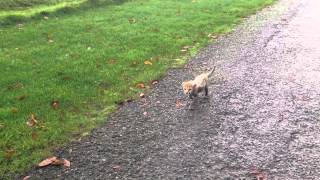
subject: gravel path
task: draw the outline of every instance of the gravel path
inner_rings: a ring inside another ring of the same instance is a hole
[[[249,18],[232,33],[224,37],[219,38],[218,42],[203,50],[182,69],[171,70],[164,79],[160,81],[147,97],[137,102],[126,103],[118,112],[113,114],[105,125],[95,130],[91,135],[80,142],[71,144],[55,154],[71,161],[71,168],[50,167],[41,169],[34,169],[27,174],[33,179],[227,179],[279,179],[283,180],[320,179],[320,31],[320,2],[316,0],[281,0],[274,5]],[[185,79],[189,79],[190,75],[202,72],[215,65],[217,69],[210,86],[209,99],[199,97],[195,102],[193,112],[184,106],[187,102],[181,91],[180,84]]]

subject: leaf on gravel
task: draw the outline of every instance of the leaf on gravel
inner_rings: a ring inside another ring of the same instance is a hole
[[[180,108],[181,107],[186,105],[179,100],[176,100],[176,108]]]
[[[158,84],[158,81],[154,80],[153,82],[152,80],[152,85],[154,85]]]
[[[140,88],[145,88],[145,85],[143,83],[139,83],[135,85],[137,86],[135,87]]]
[[[34,114],[31,114],[30,118],[27,120],[27,124],[29,127],[33,127],[39,122],[35,119]]]
[[[30,177],[31,176],[26,176],[22,179],[24,180],[28,180]]]
[[[59,105],[59,101],[55,100],[54,99],[51,103],[51,107],[56,110],[57,108],[58,110]]]
[[[266,180],[266,177],[263,172],[260,171],[256,169],[254,169],[249,173],[255,176],[257,180]]]
[[[112,168],[115,172],[116,171],[120,169],[120,166],[119,165],[116,165],[112,166]]]
[[[152,62],[148,61],[144,61],[144,64],[147,65],[152,65]]]
[[[44,167],[49,165],[54,162],[54,161],[58,158],[54,156],[49,158],[48,158],[42,161],[37,165],[40,167]]]

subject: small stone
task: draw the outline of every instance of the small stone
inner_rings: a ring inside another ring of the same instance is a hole
[[[145,97],[144,93],[140,93],[139,97],[140,95],[140,98],[144,98]]]

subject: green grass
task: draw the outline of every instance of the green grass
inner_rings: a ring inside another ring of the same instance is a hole
[[[58,3],[65,2],[78,1],[76,0],[1,0],[0,3],[0,10],[18,9],[23,9],[32,7],[42,5],[53,5]]]
[[[142,89],[135,87],[137,83],[143,82],[148,86],[152,80],[160,78],[168,68],[184,63],[184,59],[209,42],[208,34],[223,34],[229,32],[242,18],[254,12],[265,5],[271,4],[273,0],[138,0],[119,5],[105,6],[83,10],[74,11],[70,14],[49,14],[49,19],[34,19],[18,25],[0,27],[0,125],[0,177],[8,177],[14,173],[20,173],[51,153],[56,148],[75,138],[79,138],[84,132],[88,132],[100,123],[105,121],[107,115],[116,109],[117,103],[127,99],[137,98]],[[26,126],[26,121],[33,112],[39,124],[32,128]],[[180,52],[184,46],[193,46],[189,52]],[[56,110],[50,105],[54,101],[58,101],[59,106]],[[153,65],[144,65],[145,60],[151,61]]]

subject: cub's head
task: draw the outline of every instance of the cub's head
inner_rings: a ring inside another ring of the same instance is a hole
[[[193,88],[193,86],[191,82],[187,81],[186,81],[182,83],[182,86],[184,94],[189,95],[191,92]]]

